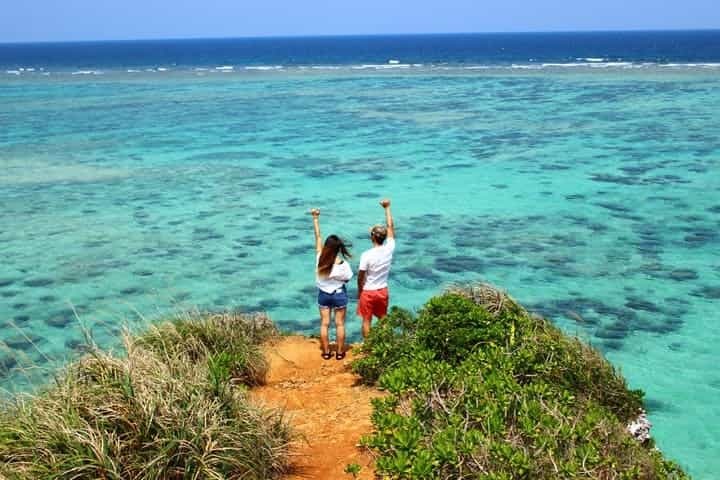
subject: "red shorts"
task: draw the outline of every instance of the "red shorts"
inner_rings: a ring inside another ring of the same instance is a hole
[[[388,287],[377,290],[363,290],[360,296],[357,309],[357,312],[359,316],[366,320],[371,319],[373,315],[379,318],[386,317],[389,301]]]

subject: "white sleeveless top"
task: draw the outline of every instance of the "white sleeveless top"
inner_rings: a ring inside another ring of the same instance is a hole
[[[319,289],[326,293],[331,294],[340,289],[352,278],[353,273],[349,263],[346,260],[339,264],[334,264],[329,276],[325,278],[320,278],[317,274],[317,266],[320,257],[319,253],[316,258],[316,284]]]

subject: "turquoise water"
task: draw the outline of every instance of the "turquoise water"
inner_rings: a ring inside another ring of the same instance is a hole
[[[101,345],[111,345],[122,325],[147,322],[169,312],[191,308],[265,310],[285,329],[316,334],[318,321],[314,303],[311,207],[320,207],[323,234],[337,233],[353,241],[356,257],[369,246],[367,227],[382,220],[379,198],[392,197],[399,241],[391,283],[392,303],[415,308],[450,282],[482,279],[504,287],[520,301],[603,350],[635,387],[645,389],[659,447],[698,478],[712,478],[719,470],[720,373],[716,369],[720,329],[717,318],[720,289],[720,121],[720,74],[704,67],[626,69],[611,67],[599,69],[363,70],[202,72],[130,73],[67,76],[6,76],[0,80],[0,243],[0,318],[3,322],[0,362],[5,366],[47,365],[81,350],[83,325]],[[2,386],[14,391],[44,373],[8,371]],[[351,316],[348,331],[357,340],[360,324]]]

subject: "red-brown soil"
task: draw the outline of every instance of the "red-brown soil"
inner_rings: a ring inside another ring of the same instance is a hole
[[[357,376],[350,371],[349,364],[352,359],[351,351],[343,361],[322,359],[318,340],[302,337],[284,337],[277,342],[265,347],[265,353],[270,365],[267,384],[252,390],[251,396],[256,402],[271,408],[280,408],[285,411],[295,432],[299,436],[292,454],[293,474],[287,476],[285,480],[314,479],[349,479],[353,477],[344,472],[346,465],[355,463],[362,467],[357,478],[370,480],[374,478],[373,460],[369,452],[357,446],[361,436],[371,432],[371,399],[382,395],[376,389],[359,385]]]

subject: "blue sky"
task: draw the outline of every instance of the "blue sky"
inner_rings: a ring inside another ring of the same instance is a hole
[[[2,0],[0,11],[0,42],[63,40],[299,35],[517,31],[720,28],[720,0],[441,0],[243,0]]]

